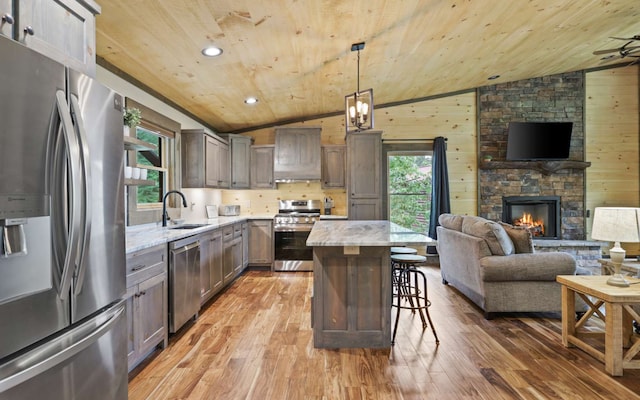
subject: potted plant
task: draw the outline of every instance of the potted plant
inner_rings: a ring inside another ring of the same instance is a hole
[[[129,136],[130,128],[134,128],[140,123],[141,119],[141,111],[137,108],[126,108],[123,115],[124,131],[125,136]]]

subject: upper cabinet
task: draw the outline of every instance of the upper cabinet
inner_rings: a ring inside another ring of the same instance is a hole
[[[274,156],[274,145],[251,146],[251,189],[275,189],[276,187],[273,174]]]
[[[382,172],[381,131],[366,131],[359,133],[347,134],[347,195],[349,219],[358,220],[376,220],[382,218],[382,197],[381,176]]]
[[[230,149],[230,174],[231,174],[229,187],[233,189],[248,189],[250,186],[250,164],[252,137],[234,134],[221,134],[220,136],[228,141]]]
[[[275,131],[276,140],[275,144],[274,167],[274,177],[276,181],[290,181],[313,180],[317,181],[321,179],[321,127],[278,127]]]
[[[228,188],[230,179],[229,166],[229,145],[215,135],[211,135],[200,129],[193,129],[191,130],[183,130],[181,135],[182,139],[181,151],[182,183],[182,188]]]
[[[326,145],[322,147],[322,177],[321,186],[328,189],[335,188],[345,188],[345,169],[346,147],[345,145]]]
[[[29,47],[61,63],[95,78],[96,70],[95,51],[96,47],[95,30],[95,15],[100,14],[100,7],[92,0],[0,0],[0,34],[17,40]]]

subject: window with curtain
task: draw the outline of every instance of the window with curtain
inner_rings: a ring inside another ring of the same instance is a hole
[[[432,173],[431,151],[388,151],[387,156],[387,186],[388,220],[416,232],[428,232],[431,204]]]

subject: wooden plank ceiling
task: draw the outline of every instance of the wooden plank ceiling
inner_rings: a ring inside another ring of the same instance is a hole
[[[428,97],[498,83],[598,67],[637,60],[633,58],[602,60],[593,51],[621,47],[625,42],[610,36],[629,37],[640,34],[640,8],[637,0],[567,0],[561,1],[445,0],[266,0],[107,0],[101,1],[102,13],[97,19],[97,54],[100,64],[129,77],[156,92],[218,132],[233,132],[342,112],[345,95],[357,89],[357,53],[350,50],[352,43],[366,41],[366,46],[360,53],[360,89],[373,88],[376,106]],[[200,49],[213,44],[223,48],[224,54],[215,58],[204,58]],[[260,101],[251,107],[242,101],[249,96],[256,96]],[[487,80],[491,75],[501,75],[495,82]]]

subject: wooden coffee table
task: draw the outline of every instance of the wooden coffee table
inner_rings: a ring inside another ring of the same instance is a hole
[[[564,346],[569,347],[576,346],[605,364],[605,371],[614,376],[623,376],[623,369],[640,369],[640,360],[634,359],[635,355],[640,351],[640,339],[633,333],[632,320],[640,321],[640,316],[632,309],[631,305],[640,305],[640,285],[633,284],[629,287],[619,287],[607,285],[606,281],[610,276],[592,276],[560,275],[556,279],[562,286],[562,339]],[[587,332],[581,329],[587,321],[594,313],[605,322],[605,332]],[[575,318],[575,297],[576,293],[590,308],[578,322]],[[583,340],[592,337],[604,338],[604,352]],[[629,283],[640,282],[640,280],[628,277]],[[603,304],[605,308],[604,315],[600,309]]]

